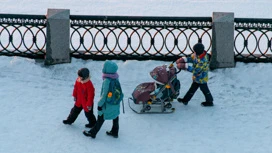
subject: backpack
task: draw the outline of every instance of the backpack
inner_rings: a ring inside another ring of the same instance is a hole
[[[121,88],[120,82],[116,79],[111,79],[109,87],[109,89],[106,101],[108,103],[114,105],[120,104],[120,103],[123,99],[124,96]]]

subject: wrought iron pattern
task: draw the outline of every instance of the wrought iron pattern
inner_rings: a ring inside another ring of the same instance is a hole
[[[272,37],[272,19],[253,19],[239,18],[235,18],[235,34],[234,38],[235,58],[237,61],[252,62],[272,62],[272,57],[271,55],[272,51],[271,47]]]
[[[211,51],[211,26],[212,28],[211,18],[207,17],[198,17],[200,18],[192,17],[183,18],[177,17],[136,17],[114,16],[70,16],[71,22],[71,37],[70,39],[72,52],[72,56],[76,57],[98,59],[133,59],[144,60],[149,59],[168,60],[172,60],[182,55],[188,55],[192,53],[192,46],[199,41],[203,42],[207,51]]]
[[[71,56],[87,59],[91,58],[96,60],[113,59],[144,59],[171,60],[175,59],[179,56],[185,56],[192,54],[192,46],[198,41],[202,42],[205,46],[207,51],[211,52],[212,38],[211,39],[212,20],[210,17],[154,17],[120,16],[80,16],[70,15],[71,23],[70,40]],[[46,53],[46,16],[42,15],[28,15],[0,14],[0,55],[14,56],[14,55],[31,57],[36,58],[43,58]],[[272,62],[272,19],[234,18],[235,25],[234,46],[235,57],[236,61],[253,62]]]
[[[46,39],[46,18],[45,16],[35,15],[20,15],[4,14],[0,14],[0,55],[14,56],[15,55],[20,56],[24,56],[36,58],[40,58],[44,57],[45,53]]]

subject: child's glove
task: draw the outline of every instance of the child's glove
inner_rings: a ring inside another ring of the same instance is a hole
[[[74,101],[76,101],[76,98],[74,96]]]
[[[89,111],[92,110],[92,106],[87,106],[87,108]]]
[[[188,68],[188,64],[186,63],[178,63],[177,66],[178,69],[187,70]]]
[[[183,57],[179,58],[176,62],[176,64],[182,63],[186,63],[187,62],[187,58],[186,57]]]
[[[102,111],[102,107],[98,106],[97,110],[98,108],[98,111]]]
[[[102,108],[103,107],[98,106],[97,110],[98,108],[98,115],[101,116],[103,115]]]

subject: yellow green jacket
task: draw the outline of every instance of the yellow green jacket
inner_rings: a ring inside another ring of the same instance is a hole
[[[208,82],[208,78],[209,64],[209,56],[205,50],[201,55],[192,54],[190,57],[187,57],[187,61],[188,63],[192,63],[192,66],[188,66],[187,70],[190,72],[194,73],[193,74],[192,78],[194,82],[202,84],[204,84]]]

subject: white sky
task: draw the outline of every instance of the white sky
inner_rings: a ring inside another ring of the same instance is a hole
[[[82,0],[79,2],[75,0],[57,0],[59,1],[51,0],[11,0],[1,0],[1,13],[24,14],[46,14],[48,8],[53,8],[70,9],[72,15],[122,15],[145,16],[212,16],[212,12],[235,12],[235,17],[250,18],[271,18],[271,7],[272,1],[268,0],[200,0],[132,0]]]
[[[125,114],[120,114],[120,131],[118,140],[107,136],[105,132],[111,128],[111,121],[106,121],[95,139],[83,136],[82,132],[87,121],[82,111],[75,123],[71,126],[63,125],[62,120],[66,118],[73,105],[72,91],[78,68],[86,67],[90,69],[96,92],[95,102],[98,101],[102,82],[101,73],[103,61],[82,60],[73,58],[71,63],[45,67],[42,62],[25,58],[0,56],[0,122],[0,153],[72,153],[76,152],[85,153],[93,152],[100,153],[144,153],[242,153],[265,153],[272,152],[272,129],[271,114],[272,110],[271,99],[271,87],[272,63],[253,63],[247,64],[238,62],[235,68],[219,69],[209,73],[210,77],[209,86],[214,98],[215,107],[209,108],[200,107],[200,103],[205,99],[199,90],[187,106],[174,102],[173,106],[177,109],[173,114],[151,115],[139,115],[132,112],[128,106],[127,101],[135,87],[140,83],[154,81],[147,75],[152,69],[163,64],[170,64],[169,62],[155,61],[116,61],[119,67],[118,71],[125,95]],[[47,8],[64,8],[71,9],[71,14],[86,15],[114,15],[177,16],[211,16],[214,11],[234,12],[236,17],[271,18],[271,1],[267,0],[258,1],[244,0],[237,2],[233,0],[222,0],[218,1],[206,0],[182,0],[178,1],[148,0],[133,0],[129,1],[121,0],[96,0],[90,1],[84,0],[79,2],[74,0],[58,1],[3,0],[1,4],[1,13],[22,14],[46,14]],[[186,93],[191,83],[191,73],[182,71],[177,77],[181,82],[181,97]]]

